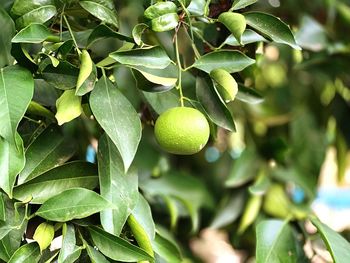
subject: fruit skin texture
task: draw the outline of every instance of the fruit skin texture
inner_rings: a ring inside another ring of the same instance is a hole
[[[155,137],[160,146],[166,151],[174,154],[185,155],[190,155],[199,152],[206,144],[209,138],[210,130],[208,122],[204,115],[199,111],[193,108],[187,107],[175,107],[166,111],[160,115],[155,124]]]

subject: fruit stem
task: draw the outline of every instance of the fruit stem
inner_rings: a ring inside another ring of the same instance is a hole
[[[80,56],[81,52],[79,48],[75,38],[73,32],[67,19],[65,15],[63,15],[63,18],[67,26],[73,41],[77,51]]]
[[[175,43],[176,57],[177,61],[178,71],[178,80],[176,88],[177,89],[179,90],[180,98],[181,107],[184,107],[184,98],[182,90],[182,70],[183,70],[181,64],[179,52],[178,42],[177,33],[176,31],[175,35],[175,39],[174,37]]]

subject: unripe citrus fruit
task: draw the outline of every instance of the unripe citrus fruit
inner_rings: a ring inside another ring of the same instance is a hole
[[[234,100],[236,95],[238,91],[238,85],[234,78],[227,71],[223,69],[216,69],[210,72],[211,77],[214,81],[217,89],[221,97],[226,103]]]
[[[206,144],[208,140],[210,132],[209,125],[204,115],[199,111],[193,108],[187,107],[175,107],[166,111],[160,115],[155,124],[155,136],[157,141],[162,148],[167,151],[174,154],[189,155],[199,152]]]

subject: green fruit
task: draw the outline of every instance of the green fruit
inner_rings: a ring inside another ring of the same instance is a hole
[[[209,138],[210,131],[208,122],[204,115],[199,111],[193,108],[185,107],[175,107],[166,111],[160,115],[155,124],[155,136],[157,141],[162,148],[167,151],[174,154],[187,155],[194,154],[200,151],[206,144]]]
[[[237,83],[233,77],[226,70],[220,69],[215,69],[210,72],[210,76],[214,81],[216,87],[221,97],[226,103],[234,100],[236,95],[238,91],[238,87]]]

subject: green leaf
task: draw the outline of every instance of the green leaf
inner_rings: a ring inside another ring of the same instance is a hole
[[[0,193],[0,221],[5,221],[6,219],[6,212],[5,208],[4,197],[2,193]]]
[[[316,218],[312,218],[311,220],[313,224],[314,224],[321,236],[328,250],[331,254],[334,261],[334,262],[341,263],[346,263],[350,257],[350,245],[348,241],[338,233],[330,228],[326,225],[321,222],[317,219]]]
[[[128,219],[128,224],[139,246],[145,250],[146,252],[152,256],[154,256],[154,254],[151,241],[155,238],[155,227],[152,216],[150,207],[148,203],[140,193],[137,205]]]
[[[246,23],[245,18],[242,14],[230,12],[224,12],[219,15],[218,20],[220,22],[225,25],[236,39],[238,42],[242,44],[241,39],[241,37],[246,27]]]
[[[146,18],[151,19],[157,18],[164,15],[171,13],[176,13],[177,11],[177,6],[172,2],[168,1],[166,2],[158,2],[153,5],[150,6],[145,10],[144,15]]]
[[[137,172],[133,169],[129,169],[127,175],[124,171],[123,162],[118,151],[118,150],[111,140],[105,134],[99,139],[98,152],[98,163],[100,187],[101,196],[115,205],[114,209],[108,209],[101,211],[100,215],[102,227],[109,233],[119,236],[126,221],[133,208],[135,207],[138,199],[138,181]]]
[[[55,229],[54,231],[54,226],[48,223],[44,222],[37,227],[33,236],[33,239],[39,244],[40,250],[41,251],[42,251],[48,247],[51,243],[54,237]]]
[[[97,121],[105,131],[117,148],[123,160],[124,167],[124,171],[128,170],[135,156],[141,137],[141,122],[137,113],[131,104],[113,84],[110,80],[103,76],[97,83],[90,96],[90,107]]]
[[[96,83],[97,72],[96,68],[87,50],[83,49],[82,52],[80,59],[81,60],[79,73],[76,86],[76,90],[75,95],[82,96],[91,91],[94,87],[95,81]]]
[[[253,4],[259,0],[235,0],[232,5],[231,9],[234,10],[236,10],[241,9]]]
[[[57,100],[56,102],[57,112],[55,116],[59,125],[63,125],[65,123],[69,122],[74,119],[80,116],[82,112],[81,101],[81,97],[75,95],[75,91],[73,90],[67,90],[63,92],[63,93]]]
[[[110,258],[114,260],[126,262],[133,262],[143,260],[148,260],[153,262],[153,258],[143,250],[138,247],[131,244],[125,240],[117,236],[108,233],[97,227],[89,227],[89,231],[91,235],[92,239],[94,243],[103,254]]]
[[[156,253],[163,259],[167,262],[178,263],[183,262],[181,254],[178,247],[171,241],[157,232],[157,233],[153,242],[153,246]]]
[[[199,16],[208,15],[209,11],[209,5],[211,1],[205,0],[192,0],[187,8],[187,9],[191,14]]]
[[[115,26],[116,27],[118,27],[118,18],[114,8],[109,7],[105,4],[102,3],[106,1],[94,0],[90,0],[92,1],[80,1],[79,4],[88,12],[102,21]]]
[[[58,259],[58,263],[72,263],[76,261],[79,257],[81,252],[81,248],[77,246],[76,245],[76,241],[74,225],[70,224],[63,224],[62,231],[63,236],[62,245]]]
[[[112,207],[110,203],[102,197],[96,193],[90,190],[82,188],[71,188],[73,189],[66,190],[57,195],[52,197],[43,203],[40,208],[36,211],[36,215],[44,218],[48,220],[59,222],[64,222],[69,221],[73,219],[78,219],[87,217],[91,215],[99,212],[103,210]]]
[[[45,25],[41,24],[34,23],[29,25],[21,30],[12,38],[12,42],[15,43],[40,43],[44,41],[49,37],[53,35],[51,33],[49,30]]]
[[[134,40],[136,44],[140,46],[143,42],[142,41],[142,34],[145,33],[143,32],[149,28],[150,27],[146,24],[142,23],[135,25],[132,31],[132,35]]]
[[[18,249],[16,251],[12,256],[8,262],[9,263],[32,263],[39,262],[40,258],[40,250],[38,244],[35,242],[27,244],[26,244],[22,246]]]
[[[135,81],[136,87],[142,91],[158,93],[163,92],[165,92],[172,89],[175,85],[173,85],[167,86],[169,85],[156,84],[148,80],[148,79],[152,79],[152,81],[162,82],[160,81],[168,82],[170,82],[166,84],[170,84],[173,80],[170,78],[165,78],[152,75],[149,74],[144,71],[143,72],[136,70],[132,70],[132,75]],[[160,70],[154,69],[150,69],[153,71],[158,71]],[[167,71],[166,70],[165,68],[162,72],[163,72]],[[168,68],[169,68],[171,64],[167,67]],[[158,75],[160,75],[159,72]]]
[[[154,69],[149,68],[140,66],[133,66],[132,68],[138,71],[149,81],[153,83],[165,86],[174,86],[178,78],[178,71],[176,66],[172,64],[169,64],[164,70]],[[141,88],[146,91],[148,90]]]
[[[13,188],[16,178],[18,174],[23,168],[25,164],[25,160],[23,143],[22,139],[16,131],[15,137],[16,135],[16,144],[12,144],[0,137],[0,188],[12,199],[12,194]]]
[[[160,92],[161,93],[155,92],[146,92],[144,91],[142,92],[147,102],[150,106],[156,113],[160,115],[162,113],[171,108],[179,106],[179,97],[176,93],[175,95],[170,89],[170,91]]]
[[[11,65],[13,63],[13,59],[11,55],[11,40],[12,38],[15,34],[15,26],[13,21],[6,11],[1,7],[0,8],[0,24],[2,25],[1,29],[0,40],[0,68],[2,68],[7,65]]]
[[[86,244],[86,250],[90,258],[92,263],[109,263],[109,261],[97,250],[90,246],[91,245]]]
[[[129,37],[119,33],[110,28],[107,25],[101,24],[94,28],[93,30],[88,38],[87,42],[87,46],[89,46],[96,42],[96,41],[108,38],[115,38],[120,40],[129,42],[133,42],[133,39]]]
[[[52,66],[54,65],[49,65],[45,67],[42,73],[42,76],[46,81],[54,86],[59,89],[64,90],[72,89],[76,86],[77,78],[79,73],[79,69],[71,64],[65,61],[60,61],[59,65],[56,67]]]
[[[60,193],[65,190],[78,187],[93,190],[98,184],[98,180],[96,168],[93,164],[81,161],[74,161],[76,162],[67,163],[56,167],[21,185],[14,188],[14,196],[16,199],[24,201],[32,196],[31,203],[38,204],[42,204],[52,197]]]
[[[235,125],[232,116],[230,112],[219,97],[213,85],[211,80],[208,78],[202,78],[198,77],[196,83],[196,94],[199,101],[208,115],[212,122],[213,122],[219,126],[231,131],[235,131]]]
[[[264,98],[255,90],[251,88],[245,87],[244,85],[240,84],[238,84],[238,92],[236,96],[237,100],[238,100],[251,104],[258,104],[264,101]]]
[[[164,69],[172,62],[162,47],[157,46],[155,47],[145,48],[141,48],[123,51],[117,51],[110,54],[109,56],[118,62],[122,64],[134,66],[141,66],[149,68],[158,69]]]
[[[258,157],[254,150],[248,149],[247,148],[235,162],[234,162],[229,175],[225,182],[225,186],[228,187],[238,187],[244,184],[254,178],[259,165]]]
[[[76,143],[73,141],[64,137],[61,133],[57,126],[52,125],[47,128],[30,144],[26,150],[25,154],[26,158],[26,162],[25,166],[19,175],[18,184],[22,184],[27,181],[31,180],[53,168],[62,164],[68,160],[72,157],[76,150]]]
[[[55,5],[54,0],[15,0],[13,5],[11,9],[11,13],[17,16],[21,16],[29,12],[42,6],[51,5]]]
[[[292,229],[289,225],[287,221],[273,220],[266,220],[261,222],[257,225],[256,234],[257,241],[256,250],[256,263],[269,263],[273,262],[280,263],[289,263],[302,262],[299,259],[300,249]]]
[[[33,23],[37,23],[42,24],[46,22],[56,15],[57,13],[56,7],[53,5],[43,5],[39,7],[30,11],[29,12],[24,14],[16,20],[16,26],[19,28],[23,28]]]
[[[249,12],[244,14],[247,24],[248,25],[267,36],[277,43],[281,43],[286,44],[290,46],[295,49],[299,50],[301,49],[296,43],[293,34],[288,25],[287,25],[278,18],[272,15],[260,12]]]
[[[241,39],[241,41],[242,45],[246,45],[251,43],[260,42],[267,42],[267,40],[263,37],[254,31],[250,29],[246,29],[243,33]],[[241,45],[233,35],[231,34],[225,41],[224,43],[231,46],[239,46]]]
[[[256,219],[260,211],[261,206],[262,202],[262,196],[258,195],[253,195],[249,197],[249,198],[244,211],[241,218],[237,232],[238,234],[242,234]]]
[[[177,13],[168,13],[170,14],[165,14],[151,20],[151,27],[153,31],[158,32],[162,32],[171,30],[177,27],[179,20]],[[170,2],[165,2],[168,3],[172,3]]]
[[[227,103],[234,100],[236,95],[238,91],[238,85],[235,79],[227,71],[220,69],[216,69],[210,72],[210,76],[214,82],[216,89],[218,92],[223,101]]]
[[[231,73],[242,71],[245,68],[255,63],[255,60],[248,57],[244,54],[238,51],[230,50],[232,51],[224,50],[220,50],[222,51],[217,51],[206,54],[195,61],[195,63],[190,67],[194,67],[209,73],[213,70],[219,68],[223,69]]]
[[[12,144],[16,144],[16,131],[17,127],[25,112],[33,96],[34,88],[34,82],[31,73],[27,70],[21,67],[16,65],[17,66],[10,66],[0,69],[0,109],[1,107],[0,116],[0,136]]]

